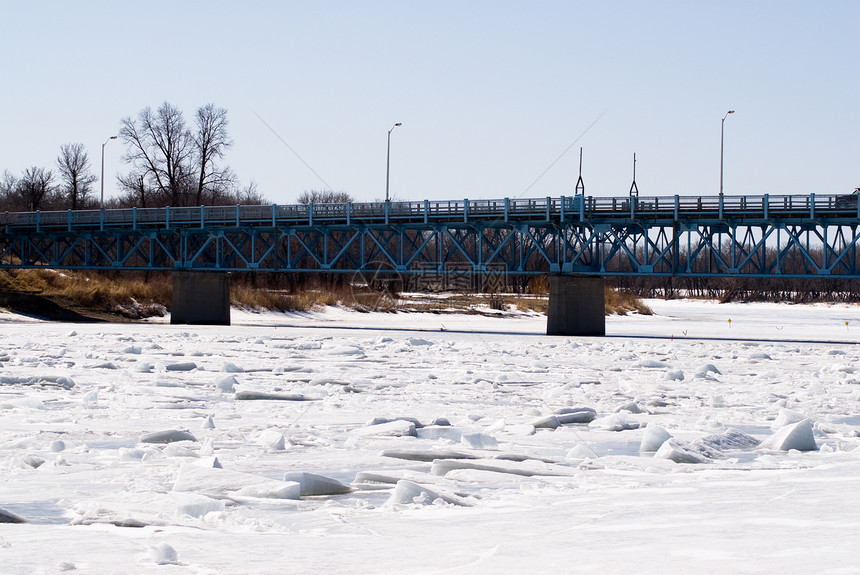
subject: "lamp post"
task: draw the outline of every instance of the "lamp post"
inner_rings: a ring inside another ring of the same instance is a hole
[[[389,183],[390,161],[390,139],[391,133],[394,129],[394,128],[403,125],[399,122],[393,125],[391,129],[388,130],[387,161],[386,159],[386,178],[385,201],[388,202],[389,200]]]
[[[724,123],[726,118],[729,114],[733,114],[736,112],[733,110],[728,110],[722,119],[721,124],[721,138],[720,161],[720,189],[719,194],[721,198],[723,195],[723,156],[724,128]]]
[[[101,151],[101,179],[100,177],[101,192],[100,209],[104,209],[104,150],[107,143],[111,140],[117,139],[117,136],[111,136],[102,144]]]

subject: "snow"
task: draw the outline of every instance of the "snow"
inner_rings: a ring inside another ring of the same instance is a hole
[[[512,312],[498,315],[359,313],[337,308],[305,314],[262,314],[233,310],[231,327],[170,326],[165,320],[130,324],[53,324],[0,312],[0,546],[4,573],[193,573],[197,574],[340,573],[517,573],[536,571],[610,573],[721,572],[856,573],[854,546],[860,513],[860,307],[847,305],[730,304],[649,300],[655,316],[608,317],[606,338],[546,337],[543,316]]]

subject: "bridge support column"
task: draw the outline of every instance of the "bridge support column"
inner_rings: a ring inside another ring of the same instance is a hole
[[[229,273],[222,272],[175,271],[173,275],[173,286],[171,316],[171,324],[222,325],[230,325],[230,282]]]
[[[547,335],[584,336],[605,336],[605,311],[604,278],[584,276],[549,276],[549,306],[547,316]]]

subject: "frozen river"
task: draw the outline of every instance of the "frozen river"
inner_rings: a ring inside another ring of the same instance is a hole
[[[856,573],[860,495],[860,307],[648,301],[656,315],[607,318],[607,338],[545,337],[545,318],[534,315],[365,314],[336,309],[307,314],[255,314],[233,310],[233,327],[172,326],[163,322],[131,324],[57,324],[0,314],[0,517],[0,537],[2,573],[184,573],[207,574],[316,573],[666,573]]]

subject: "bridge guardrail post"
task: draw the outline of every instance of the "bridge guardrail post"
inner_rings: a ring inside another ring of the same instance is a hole
[[[815,194],[811,193],[809,198],[810,212],[810,219],[814,219],[815,215]]]
[[[468,199],[464,199],[463,207],[464,223],[468,223],[469,207],[469,201]]]
[[[718,199],[718,218],[723,221],[724,200],[724,196],[720,195]]]
[[[769,194],[764,194],[763,199],[763,215],[765,220],[769,219]]]

